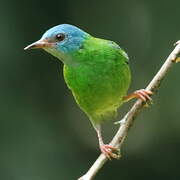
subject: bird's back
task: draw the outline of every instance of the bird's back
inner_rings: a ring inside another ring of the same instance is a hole
[[[71,89],[76,101],[84,112],[88,115],[93,123],[100,123],[104,119],[110,116],[115,116],[117,109],[122,103],[122,97],[125,96],[129,86],[131,77],[129,68],[128,63],[128,58],[125,52],[114,42],[96,38],[90,36],[84,43],[80,49],[71,55],[72,60],[77,63],[70,65],[64,65],[64,74],[65,80],[69,88]]]

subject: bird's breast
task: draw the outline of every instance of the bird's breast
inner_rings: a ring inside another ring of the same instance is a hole
[[[105,67],[93,67],[85,66],[73,67],[69,67],[65,65],[64,68],[64,77],[66,82],[68,86],[71,90],[76,100],[76,101],[85,112],[94,112],[103,111],[110,108],[116,108],[121,104],[123,95],[126,95],[127,90],[129,86],[130,80],[123,67],[117,66],[113,68],[110,69]]]

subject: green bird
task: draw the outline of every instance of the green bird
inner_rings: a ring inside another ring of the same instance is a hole
[[[121,49],[115,42],[94,37],[80,29],[72,25],[66,24],[62,24],[54,27],[45,32],[41,38],[41,39],[23,49],[41,48],[61,60],[64,65],[64,78],[68,87],[71,91],[78,105],[86,114],[89,118],[93,126],[97,133],[100,149],[103,154],[110,159],[111,158],[118,158],[118,152],[116,148],[104,143],[101,132],[101,124],[107,119],[111,119],[116,116],[118,108],[125,102],[133,98],[141,98],[143,101],[150,100],[149,95],[152,93],[143,89],[136,91],[128,96],[126,95],[131,81],[131,75],[129,65],[128,57],[124,50]]]

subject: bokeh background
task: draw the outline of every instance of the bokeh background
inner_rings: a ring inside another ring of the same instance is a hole
[[[79,109],[64,82],[62,74],[62,63],[55,58],[41,50],[27,51],[22,50],[26,45],[40,38],[44,31],[55,25],[65,23],[74,24],[95,36],[115,41],[128,52],[133,76],[133,81],[129,92],[140,88],[144,88],[152,78],[173,48],[173,43],[180,39],[180,25],[179,21],[180,9],[180,0],[174,0],[169,1],[163,0],[155,1],[141,0],[137,1],[121,0],[86,1],[82,0],[60,0],[42,1],[32,0],[2,1],[0,7],[0,32],[1,36],[0,51],[0,180],[71,180],[76,179],[86,172],[99,154],[96,134],[84,113]],[[99,180],[120,179],[127,179],[150,180],[154,179],[175,180],[180,179],[180,93],[180,85],[179,81],[180,65],[178,64],[173,67],[164,80],[158,94],[153,97],[154,103],[151,107],[143,111],[138,117],[125,142],[122,149],[123,158],[119,161],[114,161],[106,164],[95,179]],[[118,129],[112,122],[106,124],[104,128],[104,135],[107,143]],[[121,119],[131,106],[132,102],[125,105],[120,109],[118,119]]]

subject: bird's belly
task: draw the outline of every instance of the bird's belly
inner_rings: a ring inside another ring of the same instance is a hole
[[[85,113],[89,116],[93,117],[97,116],[101,114],[105,114],[108,112],[112,112],[116,111],[118,107],[122,104],[122,97],[126,95],[127,90],[129,86],[129,80],[127,76],[120,72],[119,71],[115,72],[111,72],[104,74],[97,72],[99,73],[97,73],[93,71],[89,72],[85,71],[83,73],[67,72],[65,74],[65,79],[68,86],[72,91],[73,95],[75,98],[77,103]]]
[[[89,112],[100,113],[108,109],[114,108],[119,105],[120,102],[123,95],[122,93],[121,95],[121,89],[113,89],[109,83],[107,82],[103,82],[101,81],[98,83],[97,79],[95,83],[88,84],[84,84],[84,86],[74,91],[73,92],[78,103],[83,109]]]

